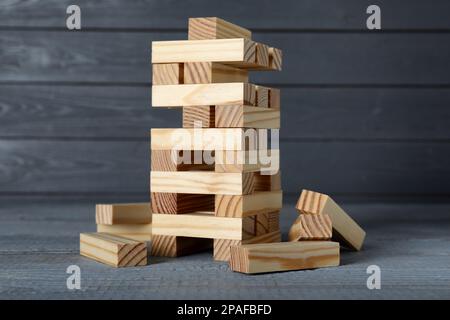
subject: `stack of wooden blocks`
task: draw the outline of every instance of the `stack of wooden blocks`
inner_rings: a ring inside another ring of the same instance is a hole
[[[280,50],[252,40],[250,31],[218,18],[190,18],[189,23],[189,40],[152,42],[153,85],[152,90],[152,107],[183,107],[183,128],[151,130],[151,202],[153,217],[151,255],[176,257],[213,247],[214,260],[229,261],[231,246],[250,243],[280,242],[279,216],[282,205],[282,192],[279,172],[262,172],[266,164],[262,164],[258,156],[261,146],[267,145],[268,129],[280,129],[280,93],[278,89],[255,85],[248,82],[249,71],[258,70],[262,71],[281,70],[282,55]],[[279,150],[269,150],[270,157],[279,163]],[[257,137],[256,144],[249,142],[250,133]]]

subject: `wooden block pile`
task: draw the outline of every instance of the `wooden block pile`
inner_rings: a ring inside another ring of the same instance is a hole
[[[153,74],[152,107],[182,107],[183,117],[182,128],[151,130],[151,173],[150,182],[153,219],[152,255],[173,257],[200,251],[213,246],[215,260],[229,261],[231,245],[280,241],[279,218],[282,201],[280,174],[265,174],[261,171],[266,166],[257,157],[261,145],[267,144],[267,130],[280,128],[280,90],[249,83],[249,70],[281,70],[282,59],[280,50],[252,40],[250,31],[218,18],[190,18],[189,23],[189,39],[178,41],[158,41],[152,43],[152,62]],[[269,154],[279,162],[279,150],[270,150]],[[255,145],[248,138],[251,133],[259,135]]]

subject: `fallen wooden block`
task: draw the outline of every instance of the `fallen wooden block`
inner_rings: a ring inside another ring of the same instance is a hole
[[[236,105],[234,106],[216,106],[215,111],[215,128],[266,128],[271,129],[276,128],[280,128],[280,111],[276,109],[272,109],[260,107]]]
[[[268,233],[248,239],[244,240],[217,239],[214,239],[214,248],[213,255],[215,261],[230,261],[230,246],[236,246],[245,244],[264,243],[281,242],[281,234],[279,230],[272,232]]]
[[[106,233],[138,241],[152,241],[152,223],[147,224],[115,224],[111,225],[97,224],[97,233]]]
[[[219,18],[215,17],[200,17],[198,18],[189,18],[188,36],[188,40],[220,39],[235,38],[246,38],[251,39],[251,31],[229,22]]]
[[[172,257],[178,257],[204,251],[210,249],[213,244],[213,240],[211,239],[182,237],[162,235],[154,235],[151,244],[151,256]]]
[[[297,218],[291,228],[288,235],[289,241],[312,240],[330,240],[332,236],[332,223],[330,217],[326,214],[300,214]]]
[[[151,192],[151,204],[153,213],[178,214],[190,213],[198,211],[213,211],[215,203],[215,196],[213,195],[196,194],[178,193],[161,193]]]
[[[223,217],[232,217],[241,218],[257,214],[263,212],[272,212],[282,208],[282,190],[277,191],[255,192],[253,194],[243,195],[215,195],[215,215]]]
[[[284,242],[264,244],[249,244],[238,246],[232,246],[230,249],[230,268],[234,271],[249,274],[284,271],[320,268],[325,267],[338,266],[340,261],[339,246],[338,242],[324,241],[303,241],[299,242]]]
[[[233,82],[229,83],[190,84],[174,85],[156,85],[152,86],[152,107],[170,107],[193,106],[229,105],[243,105],[256,106],[256,90],[255,85],[241,82]]]
[[[332,198],[327,195],[312,191],[303,190],[299,199],[296,205],[296,209],[301,213],[308,214],[326,214],[330,216],[332,222],[333,232],[333,238],[345,245],[355,250],[361,250],[366,234],[364,230],[341,208],[334,202]]]
[[[118,224],[146,224],[151,223],[151,214],[150,203],[131,203],[127,204],[96,204],[96,223],[99,224],[109,225]]]
[[[136,241],[122,237],[104,233],[80,233],[80,253],[81,255],[100,262],[116,267],[121,267],[142,266],[147,264],[147,247],[145,242]]]

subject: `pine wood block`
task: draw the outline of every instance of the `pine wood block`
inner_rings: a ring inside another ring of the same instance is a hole
[[[186,62],[184,65],[184,84],[197,84],[220,83],[228,83],[239,82],[244,83],[248,82],[248,71],[243,69],[238,68],[219,63],[209,62]]]
[[[216,106],[215,121],[215,127],[220,128],[280,128],[280,114],[279,110],[266,108],[236,105],[234,106]]]
[[[251,31],[241,27],[219,18],[215,17],[201,17],[197,18],[189,18],[188,37],[189,40],[223,39],[232,38],[244,38],[251,39]]]
[[[147,248],[146,243],[125,238],[109,234],[101,233],[80,233],[80,254],[91,259],[116,267],[123,267],[142,266],[147,264]]]
[[[281,101],[281,94],[279,89],[271,88],[269,90],[269,107],[273,109],[280,109]]]
[[[268,49],[269,53],[269,67],[273,70],[281,71],[282,67],[282,52],[281,50],[276,48],[271,47]]]
[[[281,175],[279,170],[276,174],[268,175],[264,175],[257,173],[255,173],[254,180],[254,191],[272,191],[281,190]]]
[[[215,172],[256,172],[258,171],[268,173],[278,170],[280,161],[280,151],[275,149],[271,150],[261,150],[245,151],[230,151],[224,150],[215,152]]]
[[[97,233],[106,233],[127,238],[137,241],[151,241],[152,237],[152,226],[151,222],[146,224],[112,224],[114,225],[97,224]]]
[[[260,213],[251,217],[253,218],[255,225],[254,233],[256,237],[257,236],[263,235],[280,229],[279,220],[280,216],[280,212],[278,209],[277,211]]]
[[[118,224],[144,224],[151,223],[151,214],[150,203],[125,203],[121,204],[96,204],[96,223],[99,224],[109,225]]]
[[[264,243],[281,242],[281,235],[280,231],[275,231],[269,233],[244,240],[215,239],[214,240],[214,260],[219,261],[230,261],[230,246],[237,246],[245,244]]]
[[[214,150],[218,151],[225,150],[235,151],[248,150],[250,145],[257,148],[259,144],[259,138],[266,135],[267,129],[263,129],[225,128],[166,128],[162,129],[151,129],[151,150],[197,150],[210,151]]]
[[[238,82],[232,83],[221,83],[199,84],[165,85],[158,85],[152,86],[152,107],[170,107],[193,106],[229,105],[249,105],[254,106],[256,103],[256,90],[253,84]]]
[[[184,83],[183,79],[184,75],[183,68],[183,63],[172,63],[168,64],[152,64],[152,85],[169,85],[182,84]]]
[[[157,171],[151,171],[151,192],[185,193],[198,194],[249,194],[254,191],[254,173],[220,173],[204,171],[167,172]]]
[[[214,195],[195,194],[177,193],[159,193],[151,192],[151,200],[152,210],[154,213],[173,214],[178,214],[191,213],[197,211],[210,211],[214,210],[215,200]]]
[[[269,106],[269,96],[270,88],[262,86],[255,86],[256,94],[256,106],[264,108],[268,108]]]
[[[244,38],[234,38],[232,39],[191,40],[165,41],[152,41],[152,63],[173,63],[196,62],[216,62],[243,68],[248,67],[256,67],[267,68],[256,63],[256,43],[251,40]]]
[[[215,128],[215,106],[191,106],[189,107],[183,107],[183,128]]]
[[[291,227],[288,235],[289,241],[312,240],[331,240],[332,236],[332,223],[330,217],[326,214],[302,214],[297,217],[294,223]]]
[[[212,239],[194,238],[181,237],[162,235],[154,235],[152,240],[151,249],[151,256],[172,257],[178,257],[195,253],[205,251],[212,248],[213,243]]]
[[[270,67],[269,47],[266,45],[261,43],[257,43],[256,46],[256,60],[257,64],[261,66]]]
[[[247,244],[239,246],[232,246],[230,249],[230,267],[233,271],[250,274],[308,269],[327,267],[338,266],[340,261],[339,246],[338,242],[324,241],[301,241],[299,242],[284,242],[264,244]]]
[[[152,150],[151,155],[151,170],[156,171],[179,171],[202,170],[214,170],[214,164],[209,164],[205,163],[204,158],[204,151],[200,150]]]
[[[325,194],[307,190],[303,190],[295,208],[301,213],[306,214],[325,214],[329,215],[332,222],[333,232],[333,238],[345,245],[355,250],[361,250],[365,237],[366,233],[341,207],[334,202],[332,198]]]
[[[218,217],[214,216],[214,212],[196,212],[198,213],[173,215],[167,214],[153,214],[153,235],[162,235],[188,237],[215,239],[225,239],[240,240],[250,238],[255,236],[255,224],[253,219],[249,218],[238,218]]]
[[[256,192],[246,195],[215,195],[215,215],[222,217],[232,217],[241,218],[251,216],[259,213],[276,211],[282,208],[282,191],[267,191],[265,192]]]

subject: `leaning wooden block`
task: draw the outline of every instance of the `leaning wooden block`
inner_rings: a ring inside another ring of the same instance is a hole
[[[213,243],[212,239],[182,237],[162,235],[154,235],[152,240],[151,247],[151,256],[172,257],[178,257],[204,251],[209,249],[212,247]]]
[[[282,191],[268,191],[266,192],[256,192],[246,195],[215,195],[215,215],[223,217],[234,217],[241,218],[257,214],[263,212],[272,212],[282,208]]]
[[[214,239],[214,248],[213,255],[215,261],[230,261],[230,247],[240,245],[246,244],[263,243],[281,242],[281,234],[279,230],[268,233],[245,240]]]
[[[234,106],[216,106],[215,121],[215,128],[266,128],[270,129],[275,128],[280,128],[280,114],[279,110],[266,108],[236,105]]]
[[[289,241],[312,240],[330,240],[332,236],[332,223],[330,217],[326,214],[302,214],[297,217],[289,232]]]
[[[254,173],[220,173],[205,171],[166,172],[151,171],[151,188],[152,192],[182,193],[201,194],[232,194],[236,195],[245,194],[251,194],[254,190]]]
[[[247,83],[236,82],[232,83],[221,83],[199,84],[167,85],[162,85],[152,86],[152,107],[170,107],[193,106],[229,105],[248,105],[252,106],[256,104],[256,90],[254,85]]]
[[[334,202],[332,198],[327,195],[312,191],[303,190],[299,199],[296,205],[296,209],[301,213],[308,214],[326,214],[330,216],[333,228],[333,238],[345,245],[355,250],[361,250],[366,234],[364,230],[338,205]]]
[[[229,22],[219,18],[215,17],[200,17],[198,18],[189,18],[188,36],[188,40],[220,39],[235,38],[251,38],[251,31]]]
[[[243,69],[238,68],[219,63],[209,62],[186,62],[184,65],[184,84],[197,84],[220,83],[245,82],[248,82],[248,71]]]
[[[152,241],[152,226],[151,222],[146,224],[115,224],[111,225],[97,224],[97,232],[102,233],[106,233],[115,235],[123,237],[137,241]]]
[[[161,193],[151,192],[151,200],[152,212],[156,213],[173,214],[177,214],[190,213],[198,211],[213,211],[215,203],[215,195],[176,193]]]
[[[340,261],[339,246],[338,242],[324,241],[302,241],[300,242],[284,242],[265,244],[250,244],[239,246],[232,246],[230,249],[230,268],[234,271],[249,274],[284,271],[295,270],[310,269],[326,267],[338,266]]]
[[[183,69],[183,63],[174,63],[170,64],[152,64],[152,85],[168,85],[183,84],[183,78],[184,74]]]
[[[131,203],[125,204],[96,204],[96,223],[99,224],[109,225],[118,224],[146,224],[151,223],[151,214],[150,203]]]
[[[116,267],[121,267],[142,266],[147,264],[147,247],[145,242],[141,242],[105,233],[80,233],[80,253],[81,255],[106,264]]]

